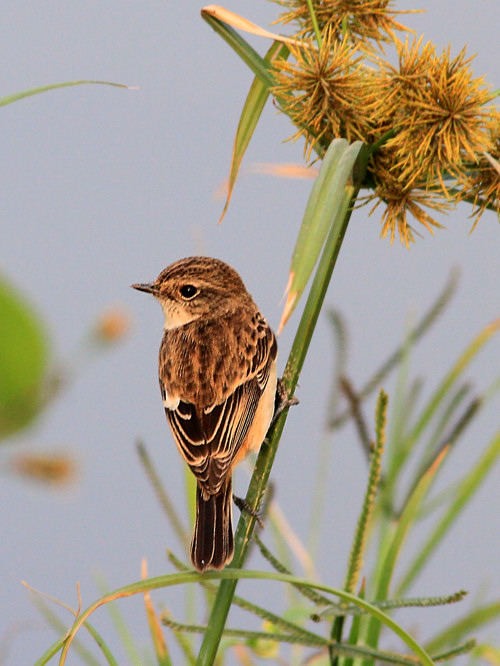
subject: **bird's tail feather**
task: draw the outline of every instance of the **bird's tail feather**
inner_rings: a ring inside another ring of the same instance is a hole
[[[191,559],[195,568],[202,572],[210,568],[220,570],[232,560],[234,548],[232,525],[232,483],[230,477],[228,481],[218,494],[210,496],[204,500],[201,488],[197,486],[196,505],[196,518],[191,546]]]

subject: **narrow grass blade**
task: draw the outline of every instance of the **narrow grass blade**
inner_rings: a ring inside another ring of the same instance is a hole
[[[390,355],[387,359],[364,385],[360,392],[362,398],[368,397],[374,391],[379,388],[381,383],[385,378],[401,360],[404,356],[409,346],[413,346],[429,329],[442,313],[456,291],[458,284],[458,275],[457,271],[453,271],[444,288],[430,308],[409,334],[403,344]],[[339,427],[349,418],[350,414],[349,409],[333,417],[330,423],[330,428],[335,428]]]
[[[143,593],[146,614],[151,636],[157,660],[158,666],[172,666],[172,662],[170,658],[165,638],[162,631],[161,625],[156,613],[149,590]],[[144,558],[142,565],[142,578],[147,579],[147,563]]]
[[[385,434],[388,399],[387,395],[381,390],[375,411],[376,427],[376,439],[370,459],[369,477],[361,512],[357,523],[349,557],[347,574],[343,588],[348,592],[353,593],[358,584],[359,577],[363,563],[368,531],[374,510],[376,497],[381,475],[381,466],[386,437]],[[331,631],[331,638],[339,644],[342,640],[345,617],[341,615],[334,619]],[[337,666],[339,660],[333,659],[333,666]]]
[[[405,440],[405,436],[409,429],[416,403],[415,387],[411,385],[410,377],[411,355],[414,348],[409,335],[401,348],[402,353],[400,357],[399,365],[396,375],[393,408],[391,416],[391,424],[387,460],[387,465],[384,482],[383,495],[381,506],[386,508],[383,520],[390,519],[390,510],[393,510],[394,504],[393,491],[397,480],[392,471],[397,468],[397,461],[407,453],[401,445]]]
[[[269,68],[269,64],[256,52],[251,45],[238,34],[235,30],[225,23],[219,20],[210,14],[202,10],[201,15],[204,20],[212,27],[217,34],[219,34],[263,83],[268,88],[272,87],[275,82]]]
[[[270,503],[268,512],[269,520],[274,530],[274,534],[278,549],[278,554],[284,565],[291,569],[292,567],[290,554],[293,554],[294,560],[299,563],[304,573],[308,578],[315,579],[319,578],[318,573],[308,550],[288,521],[278,502],[274,500]]]
[[[32,592],[35,605],[55,629],[65,632],[66,626],[50,608],[45,602],[44,599],[52,602],[60,606],[77,618],[79,613],[67,605],[55,598],[36,590],[23,581],[21,582]],[[90,623],[84,621],[83,625],[94,639],[96,643],[101,650],[107,662],[111,666],[118,666],[117,662],[114,658],[106,644],[100,635]],[[64,641],[64,637],[43,654],[44,655],[37,661],[35,666],[42,663],[46,663],[62,648]],[[82,644],[78,643],[75,649],[80,655],[84,661],[91,666],[98,663]],[[79,587],[78,589],[78,597],[80,601]]]
[[[225,628],[223,634],[225,637],[229,637],[243,638],[254,642],[262,640],[303,645],[313,647],[324,647],[328,646],[328,640],[319,635],[308,632],[284,634],[276,633],[271,631],[262,632],[240,629],[233,629]],[[202,634],[206,632],[206,626],[200,625],[190,625],[177,622],[169,617],[163,617],[164,624],[174,631]]]
[[[371,440],[370,431],[363,413],[361,406],[361,400],[359,394],[347,376],[344,376],[339,379],[339,387],[350,407],[353,424],[357,433],[357,438],[368,460],[370,459],[371,447]]]
[[[444,652],[437,654],[433,655],[433,659],[436,663],[450,660],[452,658],[469,653],[476,647],[476,639],[472,639],[451,649],[449,649]]]
[[[446,448],[436,460],[433,465],[420,480],[413,493],[409,499],[399,519],[390,544],[384,557],[377,571],[377,588],[375,594],[376,600],[383,600],[387,599],[391,581],[397,560],[407,534],[409,530],[417,518],[419,510],[431,483],[437,472],[447,452]],[[374,648],[377,648],[381,626],[380,622],[374,618],[370,619],[366,644]]]
[[[20,92],[14,93],[0,98],[0,107],[4,106],[24,98],[56,89],[80,85],[92,84],[105,85],[129,89],[136,89],[136,88],[121,84],[106,81],[92,80],[76,80],[78,81],[62,82],[54,84],[50,84],[25,90]]]
[[[138,666],[142,666],[142,658],[136,647],[130,630],[125,621],[123,616],[116,603],[111,600],[106,606],[122,645],[126,651],[131,664]],[[101,594],[109,595],[109,589],[103,575],[99,573],[95,575],[96,584]]]
[[[500,455],[500,432],[498,432],[494,439],[469,474],[464,477],[457,488],[455,495],[445,513],[421,549],[417,554],[409,566],[406,574],[398,587],[398,595],[404,594],[421,570],[438,545],[443,539],[453,523],[457,519],[480,486],[488,473],[492,470]]]
[[[52,657],[57,646],[64,645],[59,662],[59,666],[64,666],[72,642],[79,628],[85,623],[92,613],[100,607],[120,598],[125,598],[151,590],[165,588],[181,584],[221,580],[241,579],[277,581],[295,585],[308,586],[319,591],[336,596],[347,603],[352,603],[362,608],[389,628],[410,648],[419,659],[423,666],[434,666],[432,661],[428,654],[416,640],[394,620],[380,610],[364,600],[339,589],[292,576],[275,573],[256,571],[247,571],[228,568],[222,571],[208,571],[202,574],[193,571],[182,573],[161,576],[139,581],[113,591],[99,599],[80,614],[66,635],[63,641],[59,640],[47,650],[42,659],[38,660],[36,666],[44,666],[47,662],[49,653]],[[213,664],[213,659],[209,662],[201,661],[199,655],[198,663]]]
[[[213,4],[203,8],[201,11],[202,16],[208,20],[208,17],[246,32],[259,36],[285,43],[300,43],[298,40],[271,32],[250,21],[242,16],[237,14],[218,5]]]
[[[287,537],[284,533],[282,519],[283,515],[279,508],[276,510],[276,501],[271,497],[265,517],[266,532],[273,536],[276,554],[276,558],[286,569],[289,574],[292,570],[292,551]],[[287,593],[287,602],[288,606],[295,606],[297,601],[297,595],[292,588]],[[254,535],[255,544],[259,547],[259,532]],[[309,570],[306,575],[312,578],[316,577]],[[289,525],[285,522],[286,528]]]
[[[443,440],[445,431],[448,425],[458,410],[463,401],[467,396],[470,393],[471,387],[468,383],[465,383],[458,387],[456,391],[451,395],[447,405],[443,410],[437,422],[433,432],[427,444],[425,453],[430,454],[439,446],[439,442]]]
[[[411,451],[413,443],[417,441],[422,433],[428,425],[431,419],[444,399],[448,396],[450,391],[470,363],[489,340],[500,328],[500,318],[498,318],[483,329],[470,344],[461,355],[429,400],[422,413],[409,436],[405,446]]]
[[[172,632],[183,655],[184,661],[183,663],[187,666],[195,666],[196,659],[196,655],[193,649],[193,643],[192,636],[186,634],[181,631],[172,630]],[[165,620],[172,617],[169,609],[162,607],[160,619],[165,626],[169,626]]]
[[[264,544],[256,534],[254,537],[263,557],[267,560],[276,571],[283,574],[292,575],[291,571],[278,560]],[[320,594],[308,586],[303,587],[296,587],[297,590],[316,605],[322,606],[329,603],[329,599]]]
[[[232,604],[255,615],[264,621],[270,623],[275,627],[289,633],[299,633],[306,636],[311,632],[284,618],[275,614],[264,608],[255,604],[240,596],[235,595]],[[169,560],[180,570],[187,571],[187,569],[173,554],[169,554]],[[206,582],[201,585],[208,591],[215,594],[217,587],[214,583]],[[329,599],[323,596],[329,604]],[[320,597],[319,593],[313,592]]]
[[[41,597],[41,596],[34,594],[32,600],[34,604],[43,617],[58,634],[63,634],[66,630],[66,625]],[[75,643],[75,651],[86,665],[90,666],[99,666],[100,663],[78,639]],[[92,634],[91,626],[87,622],[86,627]],[[94,638],[99,637],[98,644],[101,640],[96,631]]]
[[[405,608],[415,608],[432,607],[457,603],[463,600],[468,593],[465,591],[460,591],[451,595],[436,597],[418,597],[412,598],[390,599],[383,601],[370,601],[371,604],[384,611]],[[339,604],[332,604],[318,612],[312,615],[311,619],[318,622],[333,617],[337,617],[341,615],[351,616],[355,617],[361,615],[366,614],[364,610],[352,605],[348,606]],[[362,598],[366,598],[363,594]]]
[[[349,557],[348,571],[344,585],[346,591],[353,593],[357,586],[363,561],[367,538],[367,534],[373,513],[375,501],[380,480],[382,457],[386,439],[385,434],[388,399],[387,395],[381,390],[376,409],[376,441],[371,454],[369,476],[367,487],[360,516],[357,523],[354,539]]]
[[[351,629],[350,629],[348,641],[349,645],[358,645],[361,632],[361,616],[355,616],[352,621]],[[345,666],[354,666],[354,658],[347,656],[342,663]],[[360,598],[365,598],[365,581],[363,580],[359,595]]]
[[[419,666],[419,660],[410,655],[403,655],[391,652],[381,650],[377,650],[366,646],[343,643],[335,644],[330,647],[332,654],[337,657],[341,656],[359,659],[370,660],[374,660],[374,663],[383,662],[381,663],[399,664],[407,666]]]
[[[318,260],[328,234],[334,222],[346,189],[354,180],[353,172],[355,164],[363,148],[365,153],[366,149],[364,142],[357,141],[350,145],[345,139],[334,139],[326,152],[318,175],[310,194],[292,258],[287,289],[288,294],[278,330],[280,333],[288,320],[300,298]],[[360,159],[360,163],[365,159],[365,155]]]
[[[433,652],[445,649],[451,645],[455,644],[472,632],[482,628],[500,617],[500,599],[493,602],[471,610],[468,614],[451,624],[445,629],[441,631],[427,643],[427,648]]]
[[[234,142],[230,171],[228,182],[228,191],[226,201],[219,222],[220,223],[225,215],[229,205],[236,180],[243,157],[249,144],[269,96],[269,88],[262,80],[259,76],[255,76],[246,99],[239,122]],[[271,63],[277,59],[287,59],[289,52],[288,48],[279,41],[275,41],[264,58],[265,63]]]
[[[46,334],[41,320],[22,295],[0,276],[0,440],[29,425],[38,414],[42,406],[44,383],[48,360],[48,344]]]
[[[450,432],[445,436],[432,453],[425,456],[418,466],[413,479],[409,485],[409,490],[406,496],[410,496],[419,479],[433,463],[435,459],[439,456],[442,450],[447,447],[453,447],[459,437],[460,437],[476,415],[482,404],[481,400],[478,398],[471,401],[466,409],[459,419],[454,425]]]
[[[313,27],[316,39],[317,45],[320,50],[322,46],[322,38],[321,33],[314,8],[312,0],[307,0],[307,2],[309,13]]]
[[[136,446],[140,461],[152,486],[158,500],[164,512],[179,540],[187,549],[189,545],[190,537],[189,532],[178,514],[174,504],[170,499],[149,455],[143,442],[138,439]]]

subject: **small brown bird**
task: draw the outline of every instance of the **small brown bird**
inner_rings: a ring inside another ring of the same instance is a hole
[[[159,300],[165,316],[164,333],[159,352],[159,382],[167,419],[180,452],[197,479],[196,518],[191,546],[191,561],[198,570],[221,569],[231,561],[234,549],[232,525],[232,469],[252,450],[259,450],[273,417],[275,403],[277,342],[274,334],[247,291],[241,278],[234,269],[222,261],[207,257],[191,257],[177,261],[165,269],[153,283],[131,285],[136,289],[152,294]]]

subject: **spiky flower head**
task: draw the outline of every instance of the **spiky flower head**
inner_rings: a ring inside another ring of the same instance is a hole
[[[464,49],[452,60],[449,47],[439,57],[435,53],[435,46],[428,44],[422,45],[419,39],[412,44],[396,42],[399,56],[399,67],[395,68],[384,61],[382,68],[386,75],[385,86],[389,93],[383,104],[378,107],[380,122],[385,124],[389,118],[397,133],[387,144],[387,149],[394,149],[396,158],[393,168],[401,173],[409,183],[425,180],[430,183],[437,178],[445,191],[444,177],[451,175],[455,177],[463,175],[469,163],[478,159],[482,152],[491,148],[490,131],[495,120],[493,109],[484,106],[491,101],[491,93],[480,78],[473,78]]]
[[[394,17],[399,14],[412,13],[412,10],[398,11],[392,9],[393,0],[313,0],[312,4],[321,34],[328,30],[339,39],[347,37],[349,41],[362,43],[364,47],[368,47],[370,39],[378,43],[393,41],[394,31],[408,31],[406,27],[398,23]],[[289,9],[279,17],[279,22],[286,24],[294,22],[298,23],[299,28],[297,32],[298,37],[312,37],[314,33],[314,28],[307,0],[276,0],[279,4]]]
[[[492,148],[488,152],[484,152],[478,162],[471,166],[469,173],[461,183],[460,199],[470,201],[474,207],[471,216],[476,217],[473,229],[486,209],[495,210],[500,220],[500,119],[491,133]]]
[[[382,237],[389,236],[392,244],[397,230],[402,243],[408,247],[409,243],[414,241],[414,237],[411,219],[415,219],[432,233],[434,228],[442,227],[430,213],[445,212],[453,206],[452,202],[444,198],[440,190],[436,191],[423,183],[417,184],[411,184],[405,181],[398,172],[393,169],[394,157],[393,152],[386,150],[377,155],[371,166],[374,183],[374,192],[364,198],[366,202],[375,200],[375,204],[371,210],[370,214],[381,205],[385,207],[382,216]]]
[[[371,131],[370,113],[367,98],[368,90],[372,88],[372,74],[363,64],[357,48],[344,39],[339,42],[329,29],[324,35],[320,49],[310,40],[304,40],[301,44],[289,45],[294,62],[279,60],[276,64],[275,76],[276,84],[272,91],[274,95],[279,101],[283,111],[289,116],[298,129],[291,139],[304,136],[306,143],[306,155],[310,155],[311,149],[318,141],[327,146],[335,137],[346,137],[350,142],[358,139],[365,140]]]
[[[460,198],[453,186],[467,179],[471,165],[481,160],[484,152],[492,149],[492,125],[498,122],[498,113],[494,108],[484,106],[493,99],[490,90],[483,85],[482,79],[473,78],[464,49],[452,60],[449,47],[438,57],[432,44],[423,44],[421,39],[410,44],[396,41],[399,59],[397,68],[380,59],[381,77],[375,122],[380,132],[390,131],[393,135],[378,152],[369,168],[375,183],[375,191],[368,199],[380,198],[387,206],[383,216],[383,235],[390,229],[392,239],[395,227],[399,229],[401,240],[407,244],[413,237],[406,218],[409,213],[428,228],[439,225],[421,206],[444,211]]]
[[[393,32],[405,28],[396,22],[391,0],[279,0],[288,10],[279,20],[298,23],[297,42],[290,46],[292,61],[276,61],[274,94],[284,112],[291,118],[297,129],[292,138],[305,137],[307,158],[314,148],[320,156],[334,138],[343,137],[351,141],[359,139],[374,147],[366,184],[373,191],[364,199],[384,206],[382,235],[394,238],[396,229],[406,246],[413,238],[411,217],[430,230],[440,226],[434,217],[437,211],[446,212],[464,197],[474,202],[478,217],[487,206],[499,211],[498,159],[500,114],[491,104],[494,96],[481,78],[474,78],[465,49],[452,58],[450,47],[437,55],[435,46],[420,39],[400,41]],[[369,42],[392,41],[397,48],[398,65],[388,62]]]

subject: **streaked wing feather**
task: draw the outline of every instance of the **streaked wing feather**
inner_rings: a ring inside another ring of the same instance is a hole
[[[218,491],[226,473],[239,450],[253,420],[262,391],[261,385],[254,378],[241,385],[221,404],[216,406],[207,413],[199,414],[197,408],[193,405],[181,402],[176,410],[165,410],[177,444],[182,455],[202,484],[206,484],[212,493]]]

